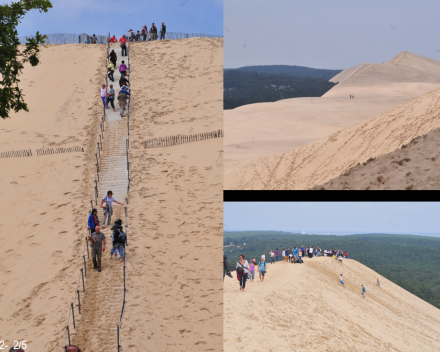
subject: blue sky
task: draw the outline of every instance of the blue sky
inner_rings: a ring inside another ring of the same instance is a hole
[[[224,202],[224,231],[241,230],[266,230],[310,232],[314,230],[329,233],[353,232],[368,233],[403,233],[420,234],[424,233],[435,234],[440,234],[440,202],[434,202],[329,202]]]
[[[147,25],[150,29],[152,21],[157,25],[164,21],[169,32],[201,33],[223,35],[223,0],[171,0],[149,1],[133,0],[129,1],[103,0],[52,0],[53,8],[46,13],[35,11],[28,13],[18,28],[19,35],[31,35],[39,31],[44,34],[55,33],[71,33],[106,34],[110,32],[120,37],[122,33],[126,33],[129,29],[140,30],[143,25]],[[2,3],[10,3],[13,1],[2,1]]]
[[[332,69],[346,69],[364,62],[378,63],[387,61],[402,51],[406,51],[439,60],[440,56],[440,44],[437,37],[440,32],[440,22],[437,17],[440,12],[440,0],[371,0],[367,1],[339,0],[224,0],[224,68],[234,68],[242,66],[283,64]]]

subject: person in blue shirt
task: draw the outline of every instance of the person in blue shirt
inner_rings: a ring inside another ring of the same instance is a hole
[[[261,257],[261,259],[259,263],[258,262],[259,272],[259,277],[261,282],[265,281],[264,280],[265,273],[267,272],[267,263],[265,261],[264,257]]]
[[[364,299],[365,297],[365,293],[366,291],[364,286],[362,285],[361,284],[362,290],[362,295]]]
[[[88,222],[88,229],[92,231],[90,232],[93,233],[95,232],[95,227],[100,225],[100,224],[97,213],[97,209],[93,209],[91,214],[89,215]]]
[[[298,260],[298,250],[295,246],[293,251],[294,257],[295,258],[293,259]]]

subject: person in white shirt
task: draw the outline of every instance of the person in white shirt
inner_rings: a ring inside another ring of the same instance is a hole
[[[270,252],[271,258],[271,264],[274,263],[275,255],[276,254],[272,251]]]
[[[101,208],[103,208],[104,216],[102,225],[105,226],[105,222],[108,215],[108,219],[107,226],[109,226],[111,222],[111,216],[113,215],[112,204],[113,202],[120,205],[124,206],[124,204],[117,201],[112,197],[112,191],[108,191],[106,197],[105,195],[101,201]]]
[[[285,261],[285,252],[284,248],[282,252],[283,262]]]
[[[263,253],[261,257],[265,260],[265,253]]]
[[[236,265],[237,279],[239,280],[240,284],[240,291],[244,291],[249,270],[249,265],[247,260],[245,260],[245,256],[246,255],[242,254],[239,256],[239,260]]]
[[[105,109],[108,109],[107,92],[107,90],[105,84],[102,84],[101,91],[100,95]]]

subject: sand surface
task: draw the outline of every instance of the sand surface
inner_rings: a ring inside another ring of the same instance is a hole
[[[379,189],[436,190],[440,189],[440,130],[438,128],[426,134],[411,141],[405,148],[395,150],[395,151],[350,169],[343,174],[322,185],[313,187],[312,189],[350,189],[375,190]]]
[[[183,40],[161,41],[150,43],[133,43],[130,56],[132,72],[131,76],[132,98],[130,114],[130,145],[131,185],[129,205],[129,243],[127,260],[128,290],[128,301],[122,329],[122,344],[124,351],[223,351],[223,345],[223,295],[221,278],[223,237],[222,184],[222,139],[212,139],[169,147],[144,149],[143,143],[145,139],[172,135],[214,131],[222,128],[223,39],[192,38]]]
[[[287,99],[272,103],[251,104],[234,109],[224,111],[225,135],[225,175],[261,157],[285,152],[328,136],[346,127],[354,125],[411,99],[440,87],[440,62],[407,52],[402,52],[384,64],[362,64],[344,71],[334,77],[331,81],[340,83],[319,98],[299,98]],[[349,95],[354,95],[355,99],[349,99]]]
[[[234,279],[225,278],[224,287],[224,351],[336,351],[413,351],[421,349],[425,351],[438,351],[440,340],[440,311],[436,308],[391,282],[354,260],[344,260],[342,264],[329,257],[316,257],[312,259],[305,258],[304,264],[289,264],[283,263],[269,264],[264,283],[255,280],[247,283],[245,292],[239,291],[239,285],[234,271]],[[338,283],[341,272],[344,276],[345,289]],[[366,288],[366,297],[362,299],[361,290],[362,283]],[[375,286],[377,277],[381,283],[381,290]]]
[[[4,245],[0,269],[0,339],[6,340],[8,346],[13,346],[13,340],[27,340],[28,351],[48,351],[61,350],[64,336],[64,326],[77,283],[82,250],[87,229],[87,220],[94,168],[92,151],[95,147],[102,105],[96,103],[99,98],[98,89],[104,73],[105,48],[101,46],[81,45],[57,45],[43,48],[41,54],[41,64],[34,68],[27,65],[23,72],[21,84],[30,112],[12,113],[10,120],[0,121],[0,152],[21,149],[32,149],[34,153],[32,157],[1,159],[0,192],[1,197],[0,212],[4,220],[0,225],[1,234]],[[35,156],[35,149],[45,147],[70,147],[75,146],[84,147],[85,153],[70,153],[42,156]]]
[[[389,153],[407,144],[415,138],[424,134],[440,126],[440,102],[440,88],[407,102],[365,121],[337,132],[326,138],[287,152],[258,159],[239,169],[225,174],[225,189],[308,189],[316,185],[322,184],[344,173],[350,168],[363,163],[372,158],[376,158]]]

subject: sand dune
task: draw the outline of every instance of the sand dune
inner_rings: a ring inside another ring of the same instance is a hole
[[[405,148],[396,150],[388,154],[354,167],[350,169],[343,174],[322,185],[311,188],[320,190],[327,189],[379,189],[434,190],[440,189],[440,130],[438,128],[426,134],[411,141]]]
[[[339,131],[324,139],[284,153],[258,159],[239,169],[225,174],[225,189],[308,189],[316,185],[322,184],[342,174],[352,167],[365,162],[371,158],[376,158],[394,151],[414,139],[440,126],[440,106],[439,102],[440,94],[440,88],[400,105],[366,121]]]
[[[298,98],[282,100],[274,103],[251,104],[234,109],[224,111],[225,135],[225,175],[240,168],[257,158],[287,151],[326,137],[344,128],[366,120],[416,97],[440,87],[440,62],[403,51],[385,64],[362,64],[344,71],[334,77],[331,81],[339,83],[320,98]],[[354,95],[355,99],[349,99],[349,95]]]
[[[224,278],[224,350],[228,352],[240,350],[257,351],[396,351],[438,351],[440,340],[440,311],[436,308],[391,282],[354,260],[345,260],[342,264],[330,257],[306,259],[304,265],[277,263],[269,266],[265,281],[261,283],[257,280],[247,285],[245,292],[240,291],[237,279]],[[339,284],[339,276],[344,273],[345,289]],[[366,296],[364,300],[361,295],[361,283],[366,287]],[[382,290],[375,287],[376,278],[380,278]]]
[[[72,300],[78,277],[79,257],[85,235],[94,168],[93,155],[102,110],[99,101],[98,89],[104,75],[105,46],[75,45],[56,45],[41,49],[41,65],[33,68],[27,65],[23,72],[21,83],[30,112],[22,112],[12,115],[10,120],[0,121],[0,151],[54,147],[84,146],[85,152],[26,157],[1,159],[0,192],[1,197],[0,210],[3,220],[0,225],[2,241],[4,246],[0,269],[0,323],[1,339],[6,339],[9,347],[18,339],[27,340],[28,349],[32,351],[49,350],[61,350],[69,305]]]
[[[133,95],[130,113],[130,150],[131,178],[129,226],[130,243],[128,247],[127,266],[129,301],[126,309],[122,331],[122,344],[124,351],[223,351],[222,303],[223,299],[221,276],[223,236],[222,187],[222,139],[212,139],[169,147],[144,149],[144,139],[180,134],[206,132],[222,128],[223,44],[223,39],[192,38],[183,40],[161,41],[150,43],[133,43],[130,56],[132,72],[131,81]]]

